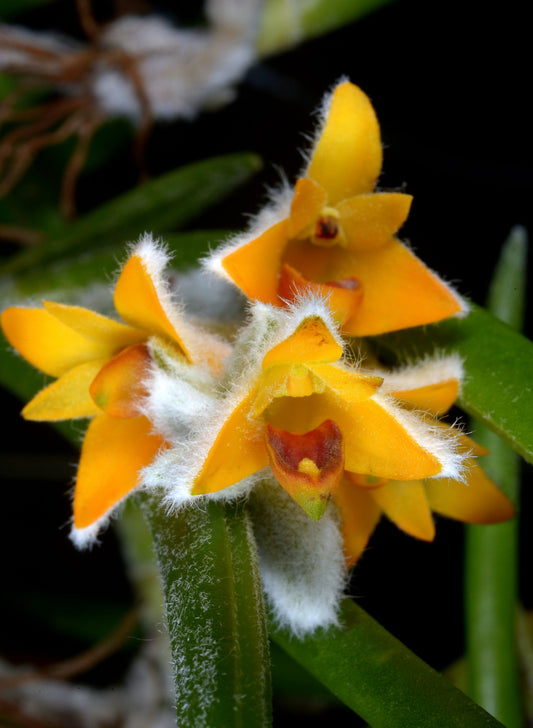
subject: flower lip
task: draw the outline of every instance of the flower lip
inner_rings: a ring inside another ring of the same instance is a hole
[[[271,467],[276,479],[310,516],[315,520],[319,520],[324,513],[332,493],[341,481],[344,469],[344,446],[341,431],[333,420],[325,420],[318,427],[304,434],[291,433],[268,424],[266,426],[265,439]]]

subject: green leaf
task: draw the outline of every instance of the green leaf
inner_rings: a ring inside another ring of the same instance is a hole
[[[298,0],[266,0],[262,15],[256,44],[259,54],[264,56],[282,51],[309,39],[326,33],[358,19],[386,4],[392,0],[313,0],[305,2]]]
[[[5,275],[0,280],[0,308],[17,303],[30,297],[34,300],[46,298],[74,303],[76,298],[85,296],[84,292],[96,284],[108,284],[116,273],[119,261],[126,258],[127,248],[122,241],[109,246],[104,250],[89,250],[31,268],[16,275]],[[221,230],[199,230],[190,232],[165,234],[161,236],[172,256],[171,267],[176,270],[182,270],[194,266],[200,257],[216,246],[229,235],[229,231]],[[101,307],[109,307],[111,299],[111,287],[109,287],[109,301],[101,301]]]
[[[257,556],[250,523],[242,502],[203,501],[199,506],[183,506],[176,514],[169,514],[157,497],[143,499],[143,508],[152,536],[161,575],[176,681],[176,708],[179,728],[267,728],[271,723],[270,669],[267,634]]]
[[[447,680],[417,657],[352,601],[345,600],[342,612],[343,627],[318,632],[304,639],[297,639],[288,632],[271,625],[271,637],[336,695],[374,728],[498,728],[501,724],[473,702]]]
[[[63,235],[19,254],[0,266],[0,275],[19,273],[35,266],[54,261],[67,254],[100,248],[135,240],[145,231],[151,232],[156,236],[182,226],[213,204],[222,200],[260,168],[260,161],[257,155],[242,153],[212,158],[183,167],[145,183],[91,212],[71,225]]]
[[[375,340],[379,350],[400,360],[411,359],[438,352],[459,354],[464,362],[465,378],[458,401],[460,407],[494,431],[529,462],[533,462],[533,386],[531,379],[533,356],[533,343],[480,307],[471,303],[471,312],[463,319],[450,319],[438,324],[386,335]]]
[[[15,16],[24,12],[47,4],[51,4],[52,0],[2,0],[0,7],[0,18],[6,20],[11,16]]]
[[[509,728],[522,728],[524,709],[520,688],[520,672],[517,643],[518,573],[519,538],[517,517],[507,522],[490,526],[468,526],[466,533],[465,562],[465,620],[468,690],[472,698],[498,718]],[[523,326],[526,285],[527,240],[522,229],[515,229],[503,248],[491,285],[487,305],[493,314],[518,330]],[[474,439],[491,451],[483,460],[483,466],[489,475],[517,505],[519,500],[520,462],[516,453],[493,432],[477,424],[474,429]]]

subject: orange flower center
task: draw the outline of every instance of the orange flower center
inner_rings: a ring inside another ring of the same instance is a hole
[[[272,470],[277,480],[308,514],[315,520],[319,520],[324,513],[333,491],[340,483],[344,470],[344,451],[342,434],[336,423],[331,420],[326,420],[315,429],[303,434],[291,433],[267,424],[266,429],[266,445]]]

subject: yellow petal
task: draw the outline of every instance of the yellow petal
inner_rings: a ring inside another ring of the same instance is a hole
[[[85,417],[91,417],[102,412],[90,397],[89,388],[92,381],[106,361],[105,359],[95,359],[72,368],[49,386],[39,392],[22,410],[23,417],[29,420],[40,421],[54,421]]]
[[[112,418],[105,414],[101,414],[90,423],[83,444],[74,495],[74,526],[78,529],[86,528],[105,515],[123,498],[134,489],[138,481],[139,471],[149,464],[164,444],[161,438],[151,433],[151,425],[145,417],[119,420]]]
[[[333,205],[345,198],[371,191],[381,170],[382,158],[380,131],[376,116],[368,97],[356,86],[347,81],[337,86],[333,94],[324,127],[313,152],[307,175],[327,191],[329,204]]]
[[[392,395],[403,402],[402,403],[415,409],[421,410],[436,416],[439,416],[447,412],[454,403],[457,397],[459,389],[459,382],[455,379],[448,380],[425,386],[414,389],[397,391]]]
[[[459,312],[463,305],[453,292],[412,253],[399,242],[391,238],[390,243],[379,248],[354,255],[347,253],[338,277],[353,275],[360,280],[364,291],[364,295],[358,312],[349,325],[344,325],[344,332],[350,336],[367,336],[435,322]]]
[[[327,300],[329,308],[339,326],[348,325],[357,316],[364,293],[363,289],[358,280],[353,278],[342,281],[332,281],[325,283],[316,283],[308,279],[291,266],[284,264],[281,269],[279,281],[278,294],[281,299],[290,302],[296,300],[303,292],[309,292]]]
[[[139,255],[133,255],[126,263],[116,284],[114,295],[114,304],[121,317],[132,326],[143,330],[148,336],[155,335],[168,339],[176,343],[189,361],[192,361],[180,336],[171,320],[172,314],[166,310],[166,301],[162,300],[150,275]]]
[[[67,326],[46,310],[14,307],[5,310],[2,314],[1,321],[4,332],[10,344],[26,359],[33,365],[48,374],[57,378],[72,368],[91,359],[107,358],[112,354],[108,345],[89,340]]]
[[[137,417],[139,413],[139,401],[146,393],[144,379],[151,360],[147,347],[143,344],[138,344],[125,349],[102,367],[92,382],[90,388],[90,394],[96,404],[109,415],[116,418],[124,418]]]
[[[273,473],[280,484],[313,520],[318,521],[324,514],[332,494],[341,481],[344,469],[343,443],[340,431],[336,424],[330,420],[326,420],[313,430],[303,434],[295,434],[266,425],[266,445]]]
[[[448,479],[432,479],[424,482],[426,492],[431,509],[441,514],[464,522],[480,524],[488,524],[497,523],[513,517],[514,513],[513,505],[505,495],[494,485],[474,459],[468,459],[466,463],[467,473],[466,483]]]
[[[395,234],[407,218],[412,201],[412,196],[400,193],[375,193],[360,195],[340,201],[336,207],[340,215],[340,220],[344,234],[346,246],[355,252],[373,249],[387,243],[391,236]]]
[[[279,344],[270,349],[265,356],[262,363],[263,371],[271,366],[283,364],[293,364],[312,362],[330,362],[338,360],[342,355],[342,348],[333,336],[324,321],[318,316],[310,316],[302,321],[293,334],[288,337]]]
[[[353,566],[360,557],[366,547],[372,533],[380,520],[381,510],[367,492],[344,478],[341,483],[335,495],[335,500],[339,509],[342,521],[342,530],[344,545],[344,551],[348,567]]]
[[[82,307],[61,304],[44,300],[43,305],[50,314],[88,340],[93,341],[108,349],[111,355],[126,347],[146,339],[146,334],[143,332],[90,310]]]
[[[427,541],[433,541],[435,534],[435,526],[433,521],[423,485],[420,481],[403,482],[399,481],[391,481],[377,488],[368,491],[370,495],[387,517],[406,533],[417,538]],[[347,473],[348,479],[351,474]]]
[[[352,370],[348,370],[333,364],[313,364],[308,365],[309,370],[317,376],[321,381],[342,398],[346,405],[356,404],[371,397],[381,385],[384,380],[380,377]]]
[[[259,236],[248,243],[227,254],[221,261],[222,267],[238,287],[244,292],[247,297],[275,305],[279,305],[278,292],[278,279],[283,251],[288,241],[288,228],[289,222],[287,218],[272,226]]]
[[[244,398],[229,416],[220,430],[195,480],[192,490],[193,495],[213,493],[236,483],[267,466],[269,461],[264,440],[263,427],[260,420],[254,420],[250,418],[250,411],[255,396],[255,392]]]
[[[326,191],[322,187],[312,180],[307,178],[299,178],[296,183],[291,207],[290,218],[288,230],[288,236],[292,238],[303,236],[307,237],[311,232],[308,227],[314,228],[314,224],[322,209],[326,205],[327,199]]]

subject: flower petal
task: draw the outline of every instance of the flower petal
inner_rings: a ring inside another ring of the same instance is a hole
[[[456,379],[439,382],[414,389],[393,392],[392,395],[398,399],[405,405],[424,411],[436,416],[440,416],[447,412],[456,400],[459,390],[459,381]]]
[[[414,537],[427,541],[432,541],[435,536],[435,527],[423,485],[419,480],[407,482],[397,481],[390,481],[380,487],[367,491],[389,519],[405,532]],[[350,472],[346,476],[350,478]]]
[[[145,417],[118,420],[102,413],[90,423],[83,444],[74,495],[74,528],[79,529],[86,528],[105,515],[137,486],[140,469],[149,464],[164,444],[160,437],[151,433],[151,425]]]
[[[353,275],[360,280],[364,290],[364,294],[358,313],[343,330],[349,336],[367,336],[435,322],[462,311],[463,304],[453,291],[434,274],[412,253],[402,244],[391,238],[390,243],[379,248],[352,255],[347,253],[338,273],[339,278]]]
[[[301,178],[296,181],[290,215],[288,230],[288,237],[294,238],[308,235],[307,228],[314,225],[316,219],[327,202],[327,194],[324,188],[309,178]]]
[[[2,328],[10,344],[26,359],[33,365],[47,374],[56,377],[60,376],[72,368],[91,359],[109,358],[112,353],[108,345],[89,340],[62,322],[45,309],[13,307],[3,311],[1,319]]]
[[[344,461],[342,436],[338,427],[332,420],[326,420],[313,430],[303,434],[295,434],[266,425],[266,445],[273,473],[280,484],[314,521],[318,521],[324,514],[332,493],[340,482],[344,469]]]
[[[466,463],[467,467],[466,483],[449,479],[432,479],[424,482],[429,504],[432,510],[441,514],[464,522],[480,524],[488,524],[497,523],[512,518],[514,514],[514,508],[510,501],[487,476],[474,459],[468,459]]]
[[[314,149],[306,175],[323,187],[327,191],[329,204],[334,205],[341,200],[361,193],[370,192],[373,188],[381,170],[382,160],[382,152],[379,125],[373,108],[367,96],[356,86],[348,82],[343,82],[337,86],[332,95],[324,126]]]
[[[360,557],[366,546],[381,517],[381,510],[365,490],[358,487],[345,478],[341,483],[335,495],[335,499],[341,515],[345,557],[348,567],[353,566]]]
[[[269,462],[263,435],[263,428],[260,420],[254,420],[250,418],[251,407],[255,396],[255,392],[243,399],[233,410],[218,433],[194,482],[191,495],[207,494],[215,492],[234,484],[268,466]]]
[[[157,335],[176,343],[189,361],[191,360],[186,348],[172,320],[172,314],[166,299],[168,295],[165,291],[158,291],[141,255],[133,255],[126,263],[116,284],[114,295],[114,301],[115,307],[123,319],[133,327],[144,330],[146,336]]]
[[[263,359],[262,366],[263,370],[275,365],[286,364],[292,365],[300,363],[315,362],[330,362],[337,361],[342,355],[342,348],[330,331],[323,319],[319,316],[311,316],[304,319],[292,334],[280,343],[269,350]]]
[[[106,359],[96,359],[76,366],[40,392],[23,408],[22,414],[25,419],[36,421],[54,421],[93,416],[102,413],[90,396],[89,389],[92,381],[106,361]]]
[[[97,343],[108,349],[110,357],[121,349],[146,339],[146,334],[142,331],[82,307],[62,304],[48,301],[43,301],[44,308],[53,316],[64,324],[78,333],[86,339]]]
[[[228,275],[241,290],[250,298],[275,305],[279,305],[277,287],[282,254],[288,240],[288,230],[289,220],[285,219],[271,227],[248,243],[240,246],[222,258],[221,265]]]
[[[144,379],[152,358],[145,344],[137,344],[122,351],[100,369],[90,386],[90,394],[96,404],[109,415],[115,418],[124,418],[137,417],[139,413],[139,401],[146,393]]]
[[[343,200],[336,206],[339,213],[346,244],[349,249],[359,252],[377,248],[387,243],[405,221],[408,215],[412,201],[412,196],[400,193],[374,193],[370,194],[360,195]]]
[[[359,280],[353,278],[338,282],[334,281],[326,283],[316,283],[308,279],[291,266],[284,264],[281,269],[279,280],[278,294],[281,299],[289,302],[293,301],[303,293],[309,292],[314,295],[327,299],[330,310],[339,325],[350,325],[353,318],[357,316],[364,293]]]

